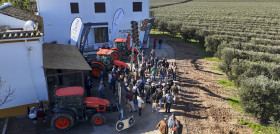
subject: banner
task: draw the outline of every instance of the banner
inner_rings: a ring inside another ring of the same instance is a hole
[[[71,32],[70,39],[71,37],[70,45],[76,45],[77,42],[80,34],[81,28],[83,24],[81,18],[75,18],[72,23],[71,28]]]
[[[144,48],[148,48],[149,46],[149,41],[148,43],[149,39],[148,41],[150,31],[152,27],[154,20],[154,18],[150,19],[150,24],[149,22],[145,30],[143,41],[143,46]]]
[[[123,9],[119,8],[115,13],[113,18],[112,27],[111,37],[112,43],[114,41],[114,37],[116,33],[118,25],[124,14],[124,13]]]

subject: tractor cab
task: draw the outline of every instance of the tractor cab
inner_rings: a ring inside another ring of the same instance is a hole
[[[123,54],[127,54],[128,51],[127,46],[127,40],[125,39],[116,39],[115,41],[114,48],[115,48],[119,49],[122,53]]]
[[[127,64],[121,61],[117,60],[114,59],[115,53],[116,55],[115,51],[114,51],[110,49],[100,49],[97,53],[97,61],[90,62],[92,63],[91,64],[92,72],[93,76],[98,77],[101,71],[105,72],[106,70],[110,70],[112,69],[112,65],[116,65],[116,66],[121,68],[122,67],[128,66]]]
[[[113,51],[108,49],[101,49],[101,50],[97,52],[97,57],[96,57],[99,62],[103,63],[103,64],[106,68],[106,70],[110,70],[112,66],[111,66],[113,62],[114,58],[113,57]]]

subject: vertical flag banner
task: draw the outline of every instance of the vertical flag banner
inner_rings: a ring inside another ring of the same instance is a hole
[[[115,34],[116,34],[117,29],[118,25],[124,14],[124,12],[122,8],[119,8],[115,13],[113,18],[112,27],[111,38],[112,42],[113,42]]]
[[[83,24],[81,18],[75,18],[72,23],[71,28],[71,32],[70,39],[71,37],[70,45],[76,45],[77,42],[80,34],[81,28]]]

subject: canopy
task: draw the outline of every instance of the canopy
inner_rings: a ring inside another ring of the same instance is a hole
[[[78,70],[91,70],[91,68],[79,51],[76,46],[66,45],[56,44],[52,44],[46,43],[44,44],[43,45],[43,68],[48,69],[59,69]]]
[[[64,87],[66,88],[61,88],[56,90],[55,95],[58,96],[66,96],[79,95],[83,95],[84,93],[84,91],[82,87]]]

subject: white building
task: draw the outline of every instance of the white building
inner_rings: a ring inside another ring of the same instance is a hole
[[[41,17],[25,11],[16,8],[7,4],[0,7],[0,49],[0,78],[1,76],[0,84],[0,118],[7,116],[15,116],[25,114],[27,106],[36,106],[38,101],[42,100],[51,101],[53,94],[54,84],[57,84],[56,79],[64,74],[71,75],[80,75],[81,79],[76,78],[74,79],[69,79],[65,76],[63,86],[83,86],[83,82],[82,80],[84,70],[92,70],[79,51],[75,46],[43,43],[42,34],[43,36],[43,22]],[[1,105],[3,101],[8,94],[9,89],[14,93],[8,98],[9,102]],[[36,25],[28,24],[33,21]],[[63,82],[62,78],[60,82]]]
[[[0,107],[0,117],[6,116],[4,115],[9,113],[11,111],[3,111],[2,109],[21,106],[23,105],[35,103],[39,100],[48,100],[47,88],[43,68],[43,63],[42,40],[42,34],[38,30],[34,30],[28,31],[24,30],[24,26],[27,20],[32,20],[33,22],[40,23],[41,17],[32,14],[7,5],[3,5],[5,6],[0,6],[0,59],[0,74],[1,80],[5,82],[0,92],[0,101],[6,96],[6,92],[9,87],[15,91],[13,95],[9,98],[11,101],[1,106]],[[26,107],[24,107],[25,112]]]
[[[149,18],[149,0],[81,0],[41,0],[37,0],[37,4],[38,10],[39,15],[44,18],[44,42],[48,43],[55,42],[59,44],[69,44],[70,40],[70,28],[73,21],[76,17],[81,18],[83,23],[91,23],[92,25],[89,33],[87,42],[85,45],[86,48],[93,48],[93,46],[97,47],[105,43],[113,40],[111,36],[112,30],[112,23],[115,12],[120,8],[123,8],[124,14],[121,20],[118,25],[117,31],[114,38],[126,38],[126,33],[131,30],[131,21],[139,21],[139,23],[145,19]],[[140,41],[142,42],[144,34],[143,30],[140,34]]]

